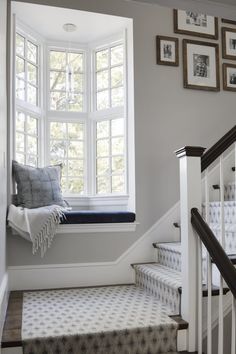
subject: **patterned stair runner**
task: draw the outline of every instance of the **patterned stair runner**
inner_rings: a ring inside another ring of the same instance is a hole
[[[145,289],[149,293],[153,295],[169,309],[169,314],[180,314],[180,296],[179,289],[181,286],[181,272],[177,271],[159,263],[154,264],[134,265],[136,276],[136,284]]]

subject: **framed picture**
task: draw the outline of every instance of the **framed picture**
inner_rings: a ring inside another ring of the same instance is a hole
[[[222,54],[223,58],[232,60],[236,60],[236,29],[223,27],[222,30]]]
[[[165,36],[157,36],[156,39],[157,62],[157,64],[173,66],[178,66],[179,64],[179,42],[178,38],[169,37]]]
[[[222,17],[221,22],[224,23],[234,25],[236,25],[236,21],[227,19],[223,19]]]
[[[232,91],[236,92],[236,65],[234,64],[228,64],[224,63],[223,66],[223,89],[228,91]]]
[[[203,90],[214,91],[220,91],[219,66],[219,48],[218,44],[214,43],[210,43],[199,41],[189,40],[183,39],[183,54],[184,76],[184,87],[186,88]]]
[[[194,36],[209,38],[214,39],[218,39],[218,20],[216,17],[191,11],[178,10],[174,9],[174,32]]]

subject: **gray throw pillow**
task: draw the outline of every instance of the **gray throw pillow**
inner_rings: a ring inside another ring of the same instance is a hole
[[[37,168],[21,164],[15,161],[12,162],[13,171],[13,175],[17,184],[18,204],[26,208],[30,209],[55,204],[55,205],[64,206],[64,204],[61,192],[60,182],[62,165],[49,166],[42,168]]]

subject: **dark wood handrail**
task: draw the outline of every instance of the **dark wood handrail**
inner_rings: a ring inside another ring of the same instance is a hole
[[[193,208],[191,211],[191,222],[193,227],[196,231],[209,253],[213,261],[216,265],[220,272],[223,278],[227,284],[233,295],[236,299],[236,270],[222,247],[216,238],[212,231],[202,217],[197,208]]]
[[[236,125],[227,133],[215,144],[201,156],[201,170],[202,172],[208,167],[222,154],[236,141]]]

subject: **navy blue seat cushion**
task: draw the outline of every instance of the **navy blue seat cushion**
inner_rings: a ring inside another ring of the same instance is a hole
[[[92,211],[88,210],[90,211],[68,211],[64,213],[66,217],[61,220],[61,224],[81,224],[104,223],[127,223],[134,222],[135,220],[135,213],[122,211],[114,211],[110,212],[108,211],[104,212],[98,211]]]

